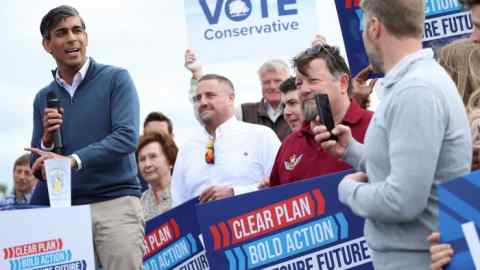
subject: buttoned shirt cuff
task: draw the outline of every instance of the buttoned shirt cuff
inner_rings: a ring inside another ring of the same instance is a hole
[[[82,164],[81,160],[77,154],[72,154],[71,157],[73,157],[75,159],[77,166],[76,170],[81,170],[83,167],[82,168]]]
[[[239,195],[247,193],[254,191],[255,191],[259,188],[257,188],[258,184],[252,184],[254,185],[250,185],[234,186],[232,187],[234,192],[234,196]]]
[[[42,150],[51,151],[53,150],[55,145],[54,144],[53,142],[52,144],[50,147],[46,147],[43,143],[43,141],[41,141],[40,145]]]

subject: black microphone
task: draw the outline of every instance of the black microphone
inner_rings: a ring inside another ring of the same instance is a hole
[[[59,128],[58,130],[54,131],[53,135],[54,143],[54,147],[53,152],[57,153],[58,154],[63,154],[63,147],[64,149],[61,131]],[[61,107],[60,102],[57,96],[54,91],[50,91],[47,95],[47,107],[50,108],[55,108],[59,111]]]

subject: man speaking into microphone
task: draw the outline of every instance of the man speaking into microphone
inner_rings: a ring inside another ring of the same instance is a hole
[[[43,18],[40,26],[43,47],[55,59],[57,67],[52,73],[54,80],[37,94],[34,101],[34,122],[31,149],[34,154],[32,169],[38,176],[41,171],[45,160],[52,158],[69,158],[72,169],[72,204],[76,205],[89,204],[91,208],[94,245],[96,257],[104,269],[126,270],[141,269],[143,253],[144,219],[140,199],[140,190],[134,153],[136,149],[139,130],[139,102],[136,90],[128,72],[123,69],[98,63],[85,55],[88,42],[85,24],[75,8],[68,6],[60,6],[48,12]],[[46,182],[41,180],[32,198],[32,204],[48,204]]]

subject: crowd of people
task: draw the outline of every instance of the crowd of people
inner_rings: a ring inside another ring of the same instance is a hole
[[[423,0],[363,0],[361,4],[365,17],[363,39],[370,65],[354,77],[339,49],[320,36],[315,36],[311,46],[292,58],[294,74],[286,62],[276,59],[266,61],[258,70],[262,100],[235,106],[236,90],[231,80],[220,74],[203,74],[203,69],[191,49],[185,51],[185,67],[192,73],[191,86],[186,95],[191,100],[196,118],[202,127],[184,144],[177,148],[172,121],[162,112],[150,112],[143,124],[143,134],[139,134],[139,101],[133,80],[125,69],[99,63],[86,55],[88,40],[85,23],[76,9],[69,6],[60,6],[49,11],[41,21],[40,29],[44,50],[52,55],[57,65],[52,82],[38,92],[34,102],[34,123],[30,154],[19,157],[13,165],[14,192],[1,201],[1,205],[49,205],[43,165],[45,160],[56,158],[68,159],[72,168],[72,205],[87,204],[91,206],[95,261],[105,269],[142,269],[144,222],[196,197],[203,203],[353,168],[358,172],[345,176],[338,187],[339,200],[366,220],[365,234],[375,269],[442,269],[449,261],[454,252],[450,245],[439,242],[437,185],[480,168],[480,79],[478,75],[480,60],[480,0],[460,1],[471,11],[474,30],[470,38],[457,41],[441,49],[436,59],[432,49],[421,49],[425,15]],[[319,119],[315,102],[315,94],[328,94],[335,128],[329,131]],[[374,89],[382,93],[381,101],[375,111],[370,110],[370,96]],[[47,98],[52,91],[58,98],[62,108],[48,107]],[[55,135],[61,130],[63,147],[56,147]],[[383,79],[368,79],[371,72],[384,73]]]

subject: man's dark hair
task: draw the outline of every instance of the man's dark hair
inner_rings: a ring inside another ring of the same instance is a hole
[[[41,34],[44,39],[50,39],[50,31],[66,18],[69,17],[79,17],[81,21],[83,30],[86,30],[85,24],[78,11],[74,8],[70,6],[66,5],[62,5],[51,10],[43,17],[40,26],[40,30]]]
[[[165,122],[167,123],[169,135],[172,135],[173,133],[173,125],[171,120],[164,114],[160,112],[152,112],[148,114],[144,122],[143,127],[145,128],[149,122],[157,121],[160,122]]]
[[[201,77],[198,82],[204,81],[207,80],[215,80],[227,86],[228,86],[229,90],[233,92],[234,92],[234,88],[233,84],[229,79],[224,76],[216,74],[208,74]]]
[[[295,77],[289,77],[289,78],[283,81],[279,86],[279,90],[284,94],[285,94],[292,91],[296,90],[297,88],[295,80]]]
[[[18,166],[29,166],[31,156],[29,155],[31,154],[24,154],[15,160],[13,168],[14,172],[16,168]]]
[[[293,64],[295,69],[303,75],[308,77],[307,70],[311,62],[316,59],[322,59],[324,60],[329,71],[334,77],[338,79],[343,74],[348,75],[348,87],[347,91],[349,96],[351,95],[352,91],[351,73],[344,59],[340,54],[339,49],[336,47],[324,44],[309,48],[298,55],[293,59]]]

